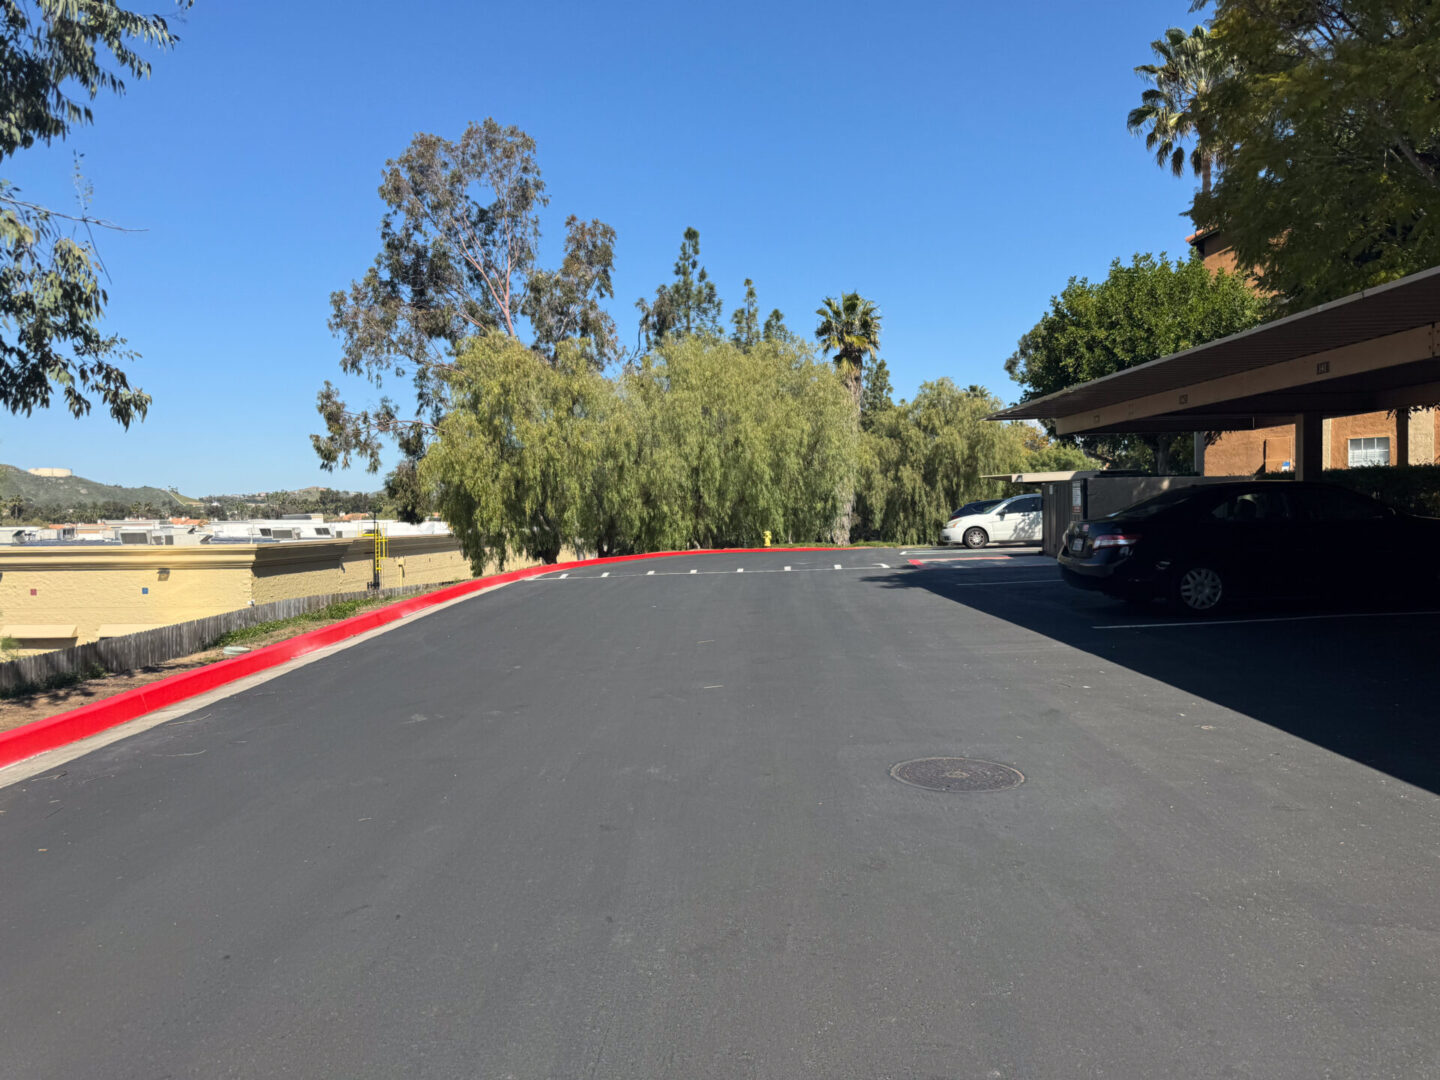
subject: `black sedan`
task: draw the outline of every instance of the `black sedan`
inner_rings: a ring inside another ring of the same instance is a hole
[[[1080,588],[1096,589],[1141,606],[1164,599],[1186,613],[1211,614],[1244,597],[1323,596],[1402,590],[1409,594],[1435,589],[1440,580],[1440,520],[1408,515],[1359,493],[1327,484],[1272,480],[1240,483],[1201,484],[1177,488],[1099,520],[1074,522],[1068,529],[1058,559],[1064,580]]]

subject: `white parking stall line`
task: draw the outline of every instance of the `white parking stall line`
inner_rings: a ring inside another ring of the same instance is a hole
[[[969,588],[986,587],[1002,585],[1059,585],[1064,583],[1060,578],[1029,578],[1027,579],[1010,579],[994,581],[972,582],[950,582],[951,587],[962,588]]]
[[[1104,630],[1141,630],[1179,628],[1195,628],[1303,621],[1411,617],[1440,615],[1440,610],[1423,610],[1417,611],[1368,612],[1362,613],[1334,613],[1288,616],[1261,617],[1242,619],[1213,620],[1201,618],[1176,622],[1164,622],[1109,624],[1094,624],[1091,629]]]

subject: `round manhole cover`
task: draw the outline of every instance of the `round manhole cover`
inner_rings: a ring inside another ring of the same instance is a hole
[[[1025,777],[1017,769],[1001,764],[982,760],[959,757],[933,757],[917,759],[896,764],[890,771],[893,778],[901,782],[926,789],[947,792],[975,792],[1004,790],[1023,784]]]

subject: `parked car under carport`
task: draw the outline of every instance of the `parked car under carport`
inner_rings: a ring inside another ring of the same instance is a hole
[[[1063,578],[1073,586],[1097,590],[1140,606],[1163,600],[1190,614],[1214,614],[1238,600],[1265,597],[1308,596],[1336,598],[1381,592],[1390,595],[1440,588],[1440,520],[1409,515],[1349,489],[1326,484],[1271,480],[1175,489],[1100,519],[1072,523],[1057,557]]]

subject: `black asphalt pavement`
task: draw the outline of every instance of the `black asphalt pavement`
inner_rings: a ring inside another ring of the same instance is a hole
[[[1131,611],[1060,584],[1051,560],[1001,551],[925,555],[879,550],[660,558],[531,579],[446,609],[0,791],[0,1077],[114,1080],[170,1078],[481,1078],[485,1080],[1183,1078],[1414,1078],[1440,1076],[1440,717],[1436,614],[1276,609],[1198,623]],[[939,793],[896,782],[891,766],[925,756],[966,756],[1013,766],[1026,781],[1001,792]]]

